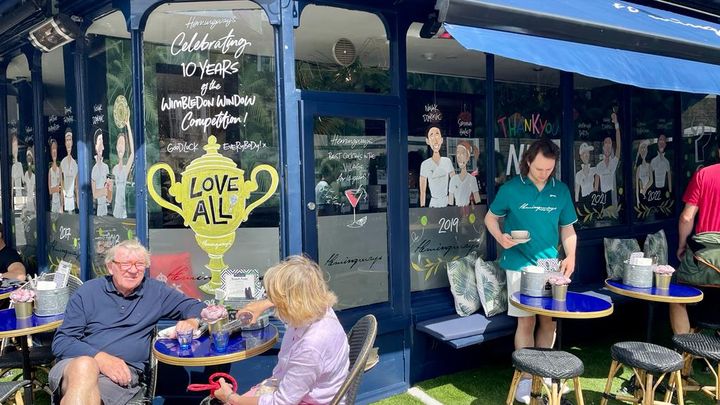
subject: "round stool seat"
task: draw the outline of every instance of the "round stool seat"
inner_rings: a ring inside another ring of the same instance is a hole
[[[611,348],[611,355],[613,359],[625,365],[636,368],[642,369],[654,374],[660,374],[678,370],[682,368],[683,364],[683,360],[681,355],[674,351],[658,345],[642,342],[620,342],[615,344]]]
[[[581,360],[577,357],[567,352],[548,349],[532,348],[525,348],[517,350],[512,353],[512,358],[513,366],[518,370],[537,376],[554,379],[567,379],[576,377],[581,375],[584,370],[584,366]]]
[[[698,357],[702,357],[714,361],[720,361],[720,338],[699,333],[686,334],[676,335],[672,337],[673,344],[682,351]]]

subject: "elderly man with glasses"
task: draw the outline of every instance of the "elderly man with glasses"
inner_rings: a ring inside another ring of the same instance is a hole
[[[199,322],[199,315],[205,304],[191,298],[159,281],[145,277],[145,270],[150,264],[148,251],[136,239],[122,242],[108,251],[105,260],[109,276],[93,279],[83,284],[70,299],[65,312],[64,321],[54,337],[52,349],[58,361],[49,373],[49,384],[54,393],[53,400],[62,397],[61,404],[125,404],[141,389],[140,380],[149,356],[154,327],[161,318],[181,319],[176,326],[177,330],[197,329]]]

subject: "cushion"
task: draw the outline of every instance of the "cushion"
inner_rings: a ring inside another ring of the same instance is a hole
[[[621,279],[623,275],[624,265],[624,261],[628,259],[631,253],[640,251],[640,247],[638,241],[634,239],[622,239],[604,238],[604,252],[606,264],[606,269],[608,278],[615,279]]]
[[[202,299],[202,294],[198,288],[196,278],[192,273],[191,258],[189,251],[180,253],[166,254],[151,254],[150,277],[160,280],[186,294],[188,297]]]
[[[513,334],[516,328],[516,318],[505,315],[495,317],[489,319],[481,314],[477,313],[467,317],[458,317],[458,315],[449,315],[420,322],[416,324],[416,329],[443,341],[448,341],[466,338],[473,336],[491,335],[499,333]]]
[[[665,234],[663,230],[659,230],[658,232],[652,234],[648,234],[644,244],[643,251],[645,257],[653,258],[654,263],[662,265],[668,265],[668,247]]]
[[[475,263],[475,275],[479,298],[486,316],[490,317],[508,310],[506,274],[505,271],[500,268],[498,262],[487,262],[478,257]]]
[[[455,308],[458,315],[463,316],[467,316],[472,314],[480,308],[480,301],[477,289],[474,267],[476,259],[476,253],[471,251],[468,255],[460,259],[448,262],[447,266],[447,270],[450,287],[455,303]]]

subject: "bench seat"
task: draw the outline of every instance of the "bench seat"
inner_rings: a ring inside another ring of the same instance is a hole
[[[450,345],[455,348],[461,348],[507,336],[512,336],[516,329],[516,319],[504,313],[488,318],[483,313],[479,312],[465,317],[454,314],[447,315],[425,320],[416,324],[416,329]],[[631,298],[616,294],[604,288],[604,283],[598,283],[572,286],[571,291],[585,293],[608,301],[612,301],[614,305],[620,305],[631,300]]]

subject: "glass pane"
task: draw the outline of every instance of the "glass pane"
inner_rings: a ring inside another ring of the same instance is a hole
[[[496,56],[495,112],[496,116],[495,137],[496,165],[503,169],[497,172],[495,182],[497,188],[512,177],[520,173],[520,162],[524,151],[533,142],[541,137],[551,138],[560,147],[562,107],[559,83],[560,75],[557,70],[533,65]],[[556,176],[560,179],[560,162],[557,161]]]
[[[590,228],[617,225],[623,223],[624,197],[625,190],[630,190],[629,185],[623,183],[621,148],[622,133],[620,125],[622,113],[619,108],[621,93],[621,86],[602,80],[575,75],[574,104],[575,111],[574,118],[574,143],[573,196],[578,217],[577,228]]]
[[[69,44],[42,55],[42,73],[45,102],[43,107],[49,145],[46,158],[49,163],[48,180],[49,200],[48,225],[48,252],[50,269],[55,269],[62,259],[73,264],[75,271],[79,272],[80,239],[79,220],[79,188],[77,150],[77,134],[75,108],[74,76],[72,65],[74,44]]]
[[[408,169],[410,242],[411,278],[411,290],[417,291],[448,286],[447,263],[475,251],[481,258],[485,253],[483,217],[486,209],[486,168],[485,137],[487,133],[485,123],[485,57],[483,53],[467,50],[454,40],[441,32],[433,38],[420,38],[421,23],[413,23],[407,34],[408,91]],[[450,62],[461,58],[463,63]]]
[[[319,264],[329,274],[329,286],[338,296],[337,310],[388,301],[387,212],[387,168],[386,121],[355,119],[321,116],[314,119],[315,192],[318,209],[318,246]]]
[[[304,7],[300,19],[300,25],[295,31],[296,73],[297,88],[310,90],[379,93],[388,93],[390,89],[389,62],[389,45],[384,25],[378,16],[371,13],[326,6],[309,5]]]
[[[718,162],[718,149],[713,145],[718,145],[717,118],[717,97],[713,95],[682,94],[682,117],[683,139],[682,145],[683,155],[683,162],[681,180],[681,184],[677,192],[683,192],[693,174],[702,167]]]
[[[148,168],[150,242],[152,253],[151,276],[171,283],[190,296],[206,299],[212,296],[228,276],[251,270],[261,273],[279,260],[278,144],[274,47],[274,31],[262,9],[251,1],[163,4],[150,15],[144,39],[146,154],[147,161],[154,164]]]
[[[36,247],[36,228],[36,189],[35,172],[37,165],[35,157],[32,108],[33,104],[32,87],[28,62],[24,55],[19,55],[12,59],[7,68],[7,78],[9,82],[7,102],[7,126],[10,149],[11,203],[13,220],[11,226],[18,252],[23,256],[27,272],[37,272]]]
[[[121,12],[115,12],[95,21],[89,29],[90,49],[88,68],[89,81],[94,84],[89,88],[89,101],[92,109],[88,124],[92,135],[92,152],[94,157],[88,164],[93,203],[91,210],[93,242],[91,246],[93,276],[105,275],[104,255],[107,250],[121,241],[135,237],[135,206],[134,159],[135,147],[130,124],[133,101],[130,84],[132,83],[129,35]]]
[[[674,93],[649,90],[636,89],[632,97],[633,137],[633,176],[634,193],[633,197],[634,213],[635,222],[649,222],[673,217],[675,208],[674,189],[678,186],[673,184],[673,149],[671,145],[675,125],[673,117]]]

